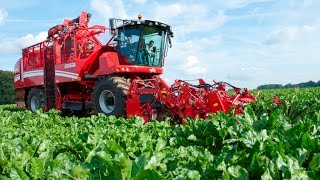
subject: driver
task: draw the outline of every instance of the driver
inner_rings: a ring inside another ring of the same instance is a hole
[[[150,56],[154,56],[155,52],[154,49],[155,51],[154,46],[154,42],[152,39],[146,47],[146,50]]]
[[[146,62],[144,63],[152,63],[152,64],[154,63],[156,48],[154,45],[154,41],[153,40],[149,40],[151,41],[147,44],[149,45],[146,45],[144,51],[145,49],[144,55],[145,57],[144,58]]]

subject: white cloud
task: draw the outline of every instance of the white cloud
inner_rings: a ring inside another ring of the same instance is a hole
[[[219,6],[224,9],[233,9],[242,8],[247,6],[251,4],[258,3],[268,2],[273,1],[277,1],[275,0],[229,0],[227,1],[215,2],[221,5]]]
[[[208,32],[212,30],[216,29],[223,26],[227,21],[228,19],[227,17],[222,10],[219,10],[216,14],[213,13],[209,15],[209,13],[203,14],[202,16],[198,16],[196,13],[194,14],[191,13],[189,18],[185,18],[184,22],[179,23],[179,24],[176,29],[177,29],[178,32],[182,32],[183,34],[187,34],[195,32]],[[196,12],[198,11],[193,11]]]
[[[42,41],[46,39],[47,35],[47,32],[42,32],[35,36],[31,34],[29,34],[19,38],[11,40],[4,40],[0,42],[0,52],[11,53],[18,53],[19,50]]]
[[[188,10],[187,7],[182,4],[178,3],[174,3],[174,4],[165,5],[157,4],[155,5],[155,9],[151,10],[154,12],[153,15],[154,16],[153,19],[165,22],[169,22],[173,19],[183,14]]]
[[[248,64],[241,64],[239,68],[239,64],[235,64],[234,66],[230,65],[229,64],[230,68],[226,69],[226,74],[225,79],[230,83],[236,86],[242,87],[246,87],[252,82],[256,81],[260,78],[258,77],[262,77],[266,75],[264,68],[250,65]]]
[[[209,53],[208,50],[208,49],[212,49],[220,44],[222,40],[222,37],[220,36],[213,36],[209,37],[205,37],[197,39],[191,40],[190,39],[179,41],[174,42],[174,48],[176,48],[185,54],[187,50],[189,53],[196,54],[201,54],[201,52]]]
[[[245,66],[241,68],[241,71],[252,73],[255,73],[261,69],[253,66],[251,66],[245,67]]]
[[[267,39],[264,42],[264,44],[270,45],[279,43],[284,42],[291,41],[299,39],[304,38],[309,35],[314,34],[318,29],[317,25],[306,25],[302,26],[292,27],[287,27],[277,30],[272,31],[272,32],[267,35]]]
[[[202,66],[204,65],[202,64],[201,64],[198,58],[199,57],[193,56],[188,56],[186,60],[186,63],[181,65],[181,68],[186,72],[191,75],[195,75],[200,74],[206,72],[206,68]]]
[[[229,81],[241,81],[239,82],[246,81],[244,82],[249,81],[253,79],[247,74],[243,72],[233,72],[228,74],[227,73],[226,79]]]
[[[303,7],[308,7],[312,5],[313,4],[313,0],[303,0]]]
[[[256,77],[254,76],[260,76],[258,75],[264,74],[265,70],[264,68],[254,66],[250,65],[242,65],[241,70],[240,68],[241,72],[243,72],[244,73],[253,79]]]
[[[217,11],[212,9],[211,7],[204,4],[194,3],[195,4],[190,3],[188,4],[182,3],[164,4],[155,3],[154,8],[150,10],[153,17],[151,18],[160,21],[165,22],[171,25],[178,36],[181,37],[193,32],[207,32],[218,28],[224,25],[227,21],[227,17],[222,10]]]
[[[212,60],[221,58],[221,54],[211,51],[218,46],[222,38],[219,36],[209,36],[209,37],[192,40],[187,40],[185,41],[181,40],[173,39],[173,48],[169,50],[169,54],[165,64],[165,68],[166,72],[175,72],[180,73],[175,75],[177,79],[182,73],[185,78],[197,78],[207,72],[208,64],[209,66],[212,64]]]
[[[143,4],[147,2],[147,0],[132,0],[135,2],[141,4]]]
[[[0,9],[0,25],[3,24],[3,23],[8,15],[8,12],[6,10],[2,9]]]
[[[120,18],[127,19],[129,16],[125,8],[123,1],[121,0],[114,1],[110,0],[92,0],[90,4],[93,9],[97,11],[100,15],[107,19],[110,18]]]
[[[180,62],[185,62],[178,65],[178,70],[184,74],[185,74],[185,77],[193,77],[193,75],[198,75],[206,72],[207,70],[199,60],[197,56],[189,55],[191,56],[187,56],[186,59],[181,59],[182,61]]]
[[[250,3],[248,0],[228,0],[230,1],[225,1],[225,6],[230,9],[240,8],[246,6]]]
[[[313,0],[303,0],[303,7],[308,7],[312,5],[313,4]]]

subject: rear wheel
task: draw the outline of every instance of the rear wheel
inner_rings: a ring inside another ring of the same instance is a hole
[[[27,106],[30,111],[34,112],[39,109],[41,108],[45,108],[45,100],[44,91],[42,89],[36,88],[32,88],[29,92],[28,96],[27,97]]]
[[[130,85],[129,80],[122,77],[111,77],[109,78],[104,78],[98,81],[94,89],[93,96],[93,100],[94,108],[96,113],[103,113],[107,115],[114,115],[117,117],[125,116],[126,115],[125,111],[126,103],[125,105],[128,90]]]

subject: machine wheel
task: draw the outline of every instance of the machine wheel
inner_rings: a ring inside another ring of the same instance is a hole
[[[30,111],[34,112],[39,109],[41,108],[45,108],[45,98],[44,91],[42,89],[36,88],[32,88],[29,92],[28,96],[27,97],[27,106]]]
[[[107,115],[114,115],[117,117],[125,116],[125,109],[126,105],[125,103],[130,83],[129,80],[122,77],[112,77],[108,78],[104,78],[98,81],[95,87],[94,86],[93,99],[94,108],[96,113],[103,113]]]

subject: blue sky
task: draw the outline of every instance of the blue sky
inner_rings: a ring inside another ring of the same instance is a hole
[[[136,19],[138,14],[142,14],[144,19],[152,19],[164,22],[171,25],[175,34],[173,41],[173,46],[170,50],[166,59],[163,77],[171,83],[175,79],[196,79],[201,77],[208,81],[214,79],[220,81],[226,81],[237,86],[255,88],[259,85],[270,83],[278,83],[282,84],[303,82],[311,80],[316,81],[320,80],[320,63],[319,59],[320,53],[320,1],[312,0],[225,0],[205,0],[201,1],[189,0],[174,1],[138,0],[127,1],[123,0],[80,0],[74,1],[58,0],[54,1],[42,0],[0,0],[0,69],[13,70],[13,66],[21,54],[20,49],[44,39],[49,28],[62,22],[63,18],[76,18],[82,10],[92,13],[91,25],[97,24],[108,25],[108,18],[112,17],[132,19]],[[108,33],[103,38],[108,39]]]

